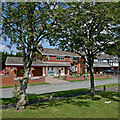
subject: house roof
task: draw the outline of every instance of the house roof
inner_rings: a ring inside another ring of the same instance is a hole
[[[42,60],[38,59],[35,61],[33,61],[32,66],[71,66],[69,62],[43,62]],[[23,58],[21,57],[7,57],[5,64],[6,65],[20,66],[18,65],[23,66]]]
[[[6,65],[23,65],[23,58],[21,57],[7,57],[5,64]],[[38,59],[35,61],[33,61],[32,65],[40,65],[44,63],[40,60]]]
[[[102,59],[112,59],[116,56],[105,54],[101,54],[97,56],[97,58]]]
[[[45,55],[52,55],[65,56],[70,56],[73,57],[71,56],[76,57],[80,57],[80,55],[78,55],[78,54],[65,51],[54,49],[46,48],[42,48],[44,49],[39,49],[39,52],[40,50],[42,54]]]

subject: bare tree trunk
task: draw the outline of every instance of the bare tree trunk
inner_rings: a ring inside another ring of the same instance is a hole
[[[95,94],[94,89],[94,76],[93,67],[91,65],[90,70],[90,77],[91,89],[91,93],[94,97]]]
[[[20,85],[19,96],[20,94],[20,100],[18,101],[16,109],[19,110],[24,110],[25,109],[26,99],[26,91],[29,78],[29,73],[30,69],[28,68],[24,68],[24,73],[23,77],[20,81],[21,84]]]
[[[90,76],[91,89],[91,95],[94,96],[95,95],[94,88],[94,75],[93,64],[93,60],[89,60],[88,64],[89,63]]]

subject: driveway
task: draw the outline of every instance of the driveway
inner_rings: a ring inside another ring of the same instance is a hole
[[[69,82],[65,80],[61,80],[57,78],[54,78],[54,76],[47,76],[49,77],[45,77],[45,82],[50,83],[66,83]]]
[[[28,86],[27,90],[27,94],[41,94],[53,92],[62,91],[74,89],[83,88],[90,88],[90,81],[80,81],[76,82],[72,82],[58,83],[49,84],[41,85],[32,86]],[[118,83],[118,78],[114,77],[116,78],[111,79],[101,80],[95,80],[95,86],[109,84]],[[2,98],[8,98],[13,96],[12,91],[14,91],[14,88],[5,88],[0,90],[2,90]]]

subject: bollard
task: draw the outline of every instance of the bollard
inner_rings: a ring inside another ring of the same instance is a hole
[[[17,94],[17,86],[15,81],[15,90]]]
[[[104,85],[103,87],[103,91],[106,91],[106,86]]]
[[[49,93],[49,100],[52,100],[53,96],[53,94],[51,93]]]

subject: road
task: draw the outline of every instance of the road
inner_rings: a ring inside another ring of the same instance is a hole
[[[79,82],[75,82],[59,83],[47,84],[43,85],[29,86],[28,86],[27,90],[27,94],[40,94],[54,92],[60,91],[64,91],[73,89],[84,88],[90,88],[90,81],[77,81]],[[95,80],[95,86],[108,84],[117,83],[118,83],[118,78],[116,77],[117,78],[102,80]],[[1,89],[0,90],[2,90],[2,98],[9,98],[13,96],[12,91],[14,91],[14,88],[5,88]]]

